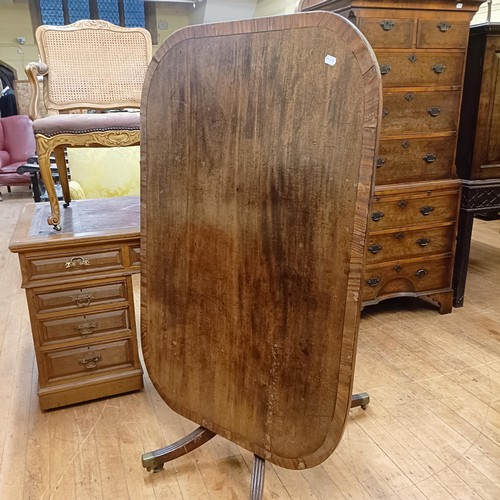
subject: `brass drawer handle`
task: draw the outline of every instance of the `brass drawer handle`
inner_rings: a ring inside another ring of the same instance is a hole
[[[398,203],[398,207],[400,207],[402,209],[406,208],[406,207],[408,204],[409,203],[405,200],[400,200]]]
[[[378,244],[372,244],[368,249],[369,252],[373,254],[376,254],[380,252],[382,248],[382,246]]]
[[[82,364],[87,370],[94,369],[97,367],[97,363],[101,361],[102,359],[101,355],[98,355],[91,358],[83,358],[78,360],[80,364]]]
[[[436,106],[435,106],[428,108],[427,113],[432,117],[437,117],[441,112],[441,108]]]
[[[409,56],[408,59],[411,63],[413,63],[417,61],[417,56],[414,54],[413,54]]]
[[[367,284],[371,287],[375,287],[379,285],[380,281],[381,280],[377,277],[373,277],[367,280]]]
[[[89,266],[90,264],[89,260],[82,257],[74,257],[67,261],[65,263],[65,268],[75,268],[80,267]]]
[[[425,216],[429,215],[434,209],[434,207],[430,206],[425,206],[420,209],[420,213]]]
[[[395,25],[395,23],[393,21],[389,20],[384,20],[380,22],[380,25],[384,31],[390,31]]]
[[[432,66],[432,70],[437,74],[443,73],[445,71],[446,67],[445,65],[439,63]]]
[[[80,335],[88,335],[92,333],[98,327],[98,323],[97,322],[94,322],[90,323],[84,323],[80,325],[75,326],[74,328],[78,331]]]
[[[90,305],[93,298],[93,294],[81,294],[83,295],[78,295],[71,297],[71,300],[76,303],[77,307],[81,308],[86,307]]]
[[[437,158],[438,157],[434,154],[432,153],[428,153],[423,157],[423,161],[424,159],[426,163],[433,163]]]
[[[415,274],[416,277],[421,278],[422,278],[428,274],[428,270],[423,268],[420,268],[422,269],[417,270]]]
[[[452,25],[445,22],[441,22],[437,24],[437,28],[442,32],[446,32],[450,30],[448,29],[451,29]]]
[[[379,168],[383,166],[385,162],[385,159],[383,158],[377,158],[376,165],[377,168]]]
[[[421,247],[425,247],[430,243],[430,239],[428,238],[421,238],[416,241],[416,243]]]
[[[382,212],[377,211],[372,213],[371,217],[374,222],[378,222],[379,221],[383,218],[385,214]]]
[[[380,67],[380,71],[382,75],[384,75],[388,74],[391,70],[391,66],[389,65],[381,65]]]

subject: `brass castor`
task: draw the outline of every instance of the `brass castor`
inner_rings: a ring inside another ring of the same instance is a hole
[[[57,224],[53,225],[54,230],[58,231],[62,231],[60,230],[62,229],[60,224]]]

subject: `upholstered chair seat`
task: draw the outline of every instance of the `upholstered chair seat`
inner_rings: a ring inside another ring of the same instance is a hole
[[[51,137],[62,134],[87,134],[95,132],[118,131],[140,131],[140,114],[137,112],[111,112],[109,113],[97,113],[75,114],[57,115],[39,119],[33,122],[33,129],[35,134],[42,134],[47,137]]]

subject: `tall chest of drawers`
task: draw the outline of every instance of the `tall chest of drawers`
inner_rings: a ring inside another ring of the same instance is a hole
[[[414,296],[428,299],[438,305],[441,313],[451,312],[453,299],[452,278],[460,194],[460,181],[456,180],[455,156],[465,61],[470,21],[483,0],[457,2],[445,0],[428,1],[352,0],[303,0],[299,7],[301,11],[316,10],[333,11],[350,19],[367,38],[376,53],[382,75],[383,95],[383,113],[379,154],[377,161],[376,183],[369,226],[368,249],[362,304],[369,305],[391,297]]]
[[[56,233],[44,223],[51,210],[48,204],[30,204],[24,209],[10,244],[11,251],[18,253],[22,275],[22,285],[26,291],[39,378],[38,395],[41,409],[47,409],[141,389],[143,382],[138,352],[131,274],[139,272],[139,198],[117,198],[101,200],[77,201],[63,212],[63,231]]]

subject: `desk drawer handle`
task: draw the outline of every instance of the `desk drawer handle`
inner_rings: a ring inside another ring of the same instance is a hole
[[[84,323],[80,325],[75,326],[74,328],[78,331],[80,335],[88,335],[93,333],[96,328],[97,330],[98,324],[97,322],[93,322],[91,323]]]
[[[428,274],[428,270],[423,268],[420,268],[422,269],[417,270],[415,274],[416,277],[421,278],[422,278]]]
[[[97,367],[97,363],[101,361],[102,359],[101,355],[98,355],[91,358],[85,358],[78,360],[80,364],[81,364],[88,370],[94,369]]]
[[[383,108],[382,113],[382,118],[386,117],[389,113],[389,112],[390,111],[385,108]]]
[[[417,56],[415,54],[411,54],[413,55],[408,56],[408,60],[413,63],[417,61]]]
[[[445,71],[446,67],[445,65],[439,63],[432,66],[432,70],[437,74],[443,73]]]
[[[371,217],[374,222],[378,222],[379,221],[383,218],[385,214],[383,212],[379,212],[377,211],[372,213]]]
[[[426,216],[430,214],[434,209],[434,207],[430,206],[425,206],[420,209],[420,213],[424,216]]]
[[[437,158],[437,156],[435,154],[431,153],[427,153],[423,158],[423,160],[427,163],[433,163]]]
[[[75,268],[80,267],[89,266],[90,264],[89,260],[82,257],[74,257],[69,260],[69,261],[65,262],[65,268]]]
[[[371,287],[375,287],[379,285],[380,281],[381,280],[377,277],[373,277],[367,280],[367,284]]]
[[[441,22],[437,24],[437,28],[442,32],[447,32],[450,28],[451,30],[452,25],[445,22]]]
[[[395,24],[393,21],[389,20],[382,20],[380,23],[380,25],[384,31],[389,31],[393,28]]]
[[[409,102],[411,102],[413,100],[414,96],[412,92],[405,94],[405,99]]]
[[[377,158],[376,165],[377,168],[379,168],[383,166],[385,162],[385,159],[383,158]]]
[[[405,236],[403,232],[399,232],[395,234],[394,237],[399,240],[402,240]]]
[[[416,243],[421,247],[425,247],[430,243],[430,239],[428,238],[421,238],[416,241]]]
[[[86,307],[90,305],[93,298],[93,294],[81,294],[83,295],[78,295],[71,297],[72,301],[76,303],[77,307],[81,308]]]
[[[402,209],[406,208],[406,207],[408,204],[409,203],[405,200],[400,200],[398,203],[398,207]]]

